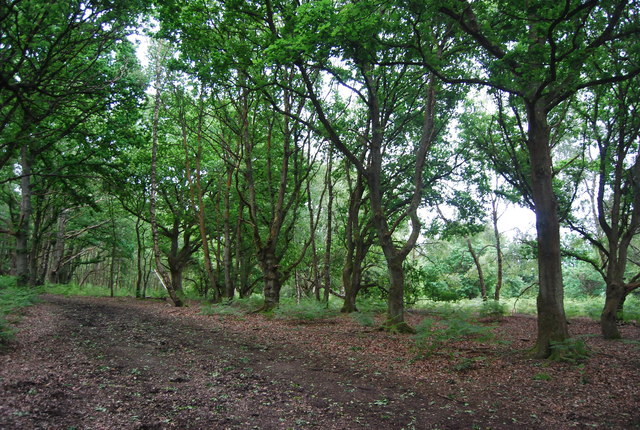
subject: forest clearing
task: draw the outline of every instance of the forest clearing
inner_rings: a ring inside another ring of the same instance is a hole
[[[592,355],[586,360],[572,363],[533,359],[526,352],[535,342],[535,318],[527,315],[507,316],[496,322],[485,321],[495,334],[493,341],[453,341],[424,358],[416,358],[414,337],[382,332],[347,315],[310,321],[272,318],[262,314],[204,315],[199,306],[175,308],[160,300],[138,300],[130,298],[87,298],[44,295],[41,303],[27,309],[12,349],[0,357],[0,429],[81,428],[103,429],[120,428],[151,429],[180,428],[218,429],[365,429],[488,429],[583,428],[634,429],[640,422],[640,329],[632,323],[620,327],[627,341],[606,341],[600,338],[598,322],[583,318],[570,320],[571,335],[584,339]],[[409,312],[408,319],[417,326],[424,316]]]

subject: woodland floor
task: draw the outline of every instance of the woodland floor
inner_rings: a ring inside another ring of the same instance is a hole
[[[0,429],[158,429],[171,428],[220,429],[489,429],[640,428],[640,328],[631,324],[622,327],[623,335],[632,342],[606,342],[598,338],[599,326],[587,319],[571,320],[572,335],[583,335],[593,354],[582,365],[530,359],[525,353],[535,340],[535,318],[528,316],[507,316],[494,327],[496,338],[507,342],[457,342],[425,359],[415,360],[412,336],[383,333],[360,325],[348,316],[305,324],[269,318],[263,315],[229,316],[201,316],[198,306],[176,309],[163,302],[126,299],[64,297],[45,295],[41,303],[25,311],[13,349],[0,355]],[[410,314],[410,322],[417,324],[422,315]]]

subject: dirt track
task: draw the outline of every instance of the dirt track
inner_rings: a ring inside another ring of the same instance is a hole
[[[197,309],[177,310],[162,303],[136,301],[132,299],[72,298],[45,295],[43,303],[29,310],[23,321],[16,349],[0,357],[0,428],[5,429],[107,429],[116,428],[149,429],[180,428],[215,429],[298,429],[309,428],[332,429],[397,429],[546,428],[537,416],[515,406],[489,410],[480,404],[498,403],[482,394],[464,400],[437,392],[443,384],[412,384],[410,380],[376,369],[357,359],[336,360],[335,356],[270,334],[263,326],[236,330],[214,318],[197,316]],[[620,419],[632,425],[637,410]],[[463,378],[448,377],[446,384],[462,384]],[[465,387],[452,385],[452,393],[464,392]],[[309,345],[324,339],[310,339]]]
[[[227,335],[216,328],[208,328],[175,316],[158,314],[158,304],[143,304],[135,301],[48,296],[28,318],[17,351],[0,358],[2,366],[0,428],[140,428],[227,428],[234,429],[335,428],[344,429],[367,428],[420,428],[426,421],[435,427],[436,421],[451,421],[434,404],[443,399],[417,399],[414,392],[379,377],[372,380],[358,370],[341,367],[322,357],[285,345],[260,344],[258,335],[251,338]],[[455,426],[469,427],[472,423],[456,420]]]

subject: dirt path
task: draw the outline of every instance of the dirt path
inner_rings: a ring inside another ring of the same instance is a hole
[[[0,428],[5,429],[102,429],[121,428],[144,429],[183,428],[212,429],[349,429],[542,428],[546,427],[530,411],[513,408],[494,410],[484,408],[487,398],[458,399],[441,394],[431,383],[414,384],[408,379],[371,367],[366,360],[338,360],[330,354],[277,336],[263,326],[236,331],[214,318],[200,319],[194,311],[175,310],[160,303],[120,299],[70,298],[45,295],[43,303],[31,309],[23,321],[17,349],[0,357]],[[455,378],[446,383],[455,384]]]

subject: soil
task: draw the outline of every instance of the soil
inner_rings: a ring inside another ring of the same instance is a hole
[[[313,322],[279,320],[262,315],[202,315],[197,306],[176,309],[163,302],[116,298],[85,298],[44,295],[40,304],[28,309],[21,320],[14,348],[0,356],[0,429],[304,429],[539,429],[590,428],[625,429],[640,428],[640,328],[631,324],[621,327],[625,341],[608,342],[600,339],[598,323],[585,319],[571,320],[571,333],[587,343],[592,356],[579,364],[530,359],[526,351],[535,341],[535,317],[512,315],[490,326],[496,337],[490,342],[461,341],[447,344],[427,357],[417,359],[413,336],[388,334],[362,325],[349,315]],[[409,322],[416,325],[425,315],[409,314]]]

